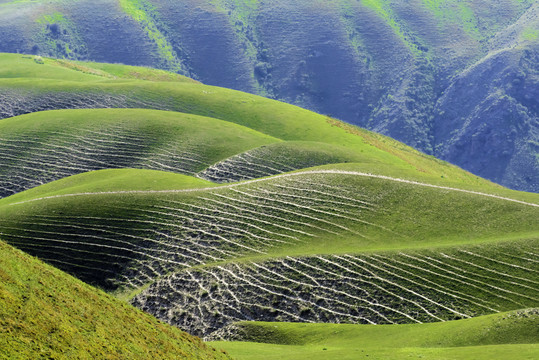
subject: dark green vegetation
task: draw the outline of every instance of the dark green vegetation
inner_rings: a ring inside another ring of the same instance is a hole
[[[407,324],[441,322],[534,307],[539,303],[538,241],[539,195],[506,189],[391,139],[294,106],[248,94],[202,84],[154,70],[2,54],[3,69],[0,132],[0,237],[5,241],[180,328],[207,338],[259,339],[237,337],[230,325],[241,320],[370,324]],[[515,352],[537,354],[536,345],[511,345]],[[260,349],[264,356],[273,350],[264,345],[245,345],[244,350]],[[468,343],[472,355],[485,345],[481,341]],[[254,324],[247,333],[260,333]],[[443,352],[446,348],[425,351]],[[285,345],[283,354],[291,354]]]
[[[378,326],[366,325],[267,323],[240,323],[230,326],[227,330],[230,337],[250,343],[235,343],[215,342],[214,345],[226,347],[237,359],[277,359],[281,358],[306,359],[360,359],[364,358],[387,359],[407,359],[411,358],[434,359],[534,359],[538,351],[536,342],[539,335],[537,326],[539,313],[537,309],[527,309],[470,319],[435,324]]]
[[[258,94],[296,104],[391,136],[427,153],[456,164],[476,174],[509,187],[529,191],[539,192],[538,66],[539,30],[539,4],[532,0],[337,0],[333,1],[311,0],[186,0],[101,0],[5,1],[0,1],[0,51],[158,67],[190,76],[203,82]]]
[[[226,355],[203,344],[201,340],[160,322],[136,309],[44,263],[23,253],[0,241],[0,359],[28,359],[32,358],[63,359],[88,358],[113,359],[123,358],[194,359],[229,359]]]

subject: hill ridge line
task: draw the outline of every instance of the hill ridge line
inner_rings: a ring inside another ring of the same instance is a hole
[[[504,200],[539,208],[539,204],[531,203],[502,196],[475,191],[437,185],[425,183],[382,175],[352,171],[338,170],[311,170],[304,171],[277,175],[267,178],[255,179],[233,184],[211,187],[187,189],[167,190],[135,190],[100,192],[93,192],[66,194],[47,196],[19,202],[8,204],[9,206],[50,199],[67,197],[116,194],[150,194],[173,193],[184,193],[202,191],[211,191],[217,189],[227,189],[254,183],[268,181],[274,179],[298,176],[308,174],[338,174],[369,177],[404,183],[445,190],[456,191]]]

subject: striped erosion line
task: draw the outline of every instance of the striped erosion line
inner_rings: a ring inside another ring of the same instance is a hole
[[[225,189],[237,187],[254,183],[270,181],[275,179],[292,177],[306,175],[328,174],[339,175],[348,175],[374,178],[403,183],[420,186],[452,191],[467,193],[482,196],[489,197],[521,204],[534,207],[539,207],[539,204],[531,203],[523,201],[491,194],[475,191],[436,185],[398,178],[381,175],[351,171],[335,170],[312,170],[306,171],[276,175],[271,177],[244,181],[239,183],[208,187],[189,189],[165,190],[135,190],[121,191],[99,192],[89,192],[57,195],[42,197],[14,203],[8,205],[16,205],[31,202],[55,198],[82,196],[125,194],[162,194],[185,193],[201,191],[213,191],[219,189]]]

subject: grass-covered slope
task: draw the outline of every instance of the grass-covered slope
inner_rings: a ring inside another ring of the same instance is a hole
[[[255,320],[278,322],[282,321],[328,323],[393,324],[436,322],[473,317],[481,315],[533,306],[537,304],[539,276],[535,271],[537,240],[477,245],[459,245],[451,247],[415,250],[381,251],[303,256],[285,256],[268,260],[251,259],[188,269],[163,278],[135,297],[131,303],[166,321],[200,335],[210,335],[230,322]]]
[[[233,321],[250,320],[386,323],[431,322],[535,306],[538,300],[536,262],[538,202],[536,194],[525,194],[526,201],[508,198],[493,193],[482,193],[354,171],[354,163],[346,166],[332,165],[263,179],[217,186],[181,175],[159,175],[140,170],[112,170],[79,175],[0,200],[0,234],[6,241],[90,282],[114,291],[144,290],[133,299],[134,304],[167,321],[196,334],[207,335]],[[161,180],[163,184],[149,188],[150,179]],[[109,188],[102,186],[109,176],[112,181]]]
[[[0,358],[7,359],[54,358],[61,359],[86,358],[114,359],[121,358],[198,359],[226,359],[230,357],[205,345],[202,341],[168,325],[159,322],[152,317],[46,264],[0,241]]]
[[[356,359],[361,358],[390,359],[407,359],[411,358],[434,359],[520,359],[534,359],[539,353],[537,341],[539,336],[537,324],[539,320],[537,309],[528,309],[468,319],[435,324],[383,326],[357,325],[270,323],[253,323],[245,322],[232,325],[228,331],[230,337],[243,342],[214,342],[214,346],[223,346],[237,359],[276,359],[283,358],[306,359]]]
[[[0,79],[1,93],[0,112],[4,118],[43,110],[89,108],[147,108],[174,111],[209,117],[235,123],[286,141],[309,141],[320,142],[344,147],[344,151],[352,152],[351,159],[342,159],[347,161],[376,162],[407,168],[436,176],[452,177],[472,182],[476,180],[480,183],[484,182],[447,164],[426,156],[396,141],[343,123],[334,119],[292,106],[240,92],[197,84],[181,82],[156,82],[137,80],[114,80],[94,75],[90,81],[86,74],[69,68],[61,68],[63,80],[32,78],[33,69],[36,65],[32,59],[21,59],[20,55],[1,55],[11,59],[8,64],[20,62],[27,69],[14,78],[4,78]],[[41,121],[46,117],[61,116],[57,113],[49,115],[36,115],[35,121]],[[76,117],[90,117],[89,113],[82,113]],[[327,152],[323,144],[319,152]],[[11,119],[10,127],[17,120]],[[311,149],[317,146],[312,144]]]
[[[291,141],[285,141],[228,121],[183,113],[136,109],[82,109],[39,112],[6,119],[0,122],[0,151],[2,155],[0,175],[0,196],[4,197],[64,177],[88,171],[113,168],[137,168],[173,172],[194,175],[218,182],[226,182],[272,175],[313,166],[341,163],[361,163],[369,172],[387,173],[392,169],[401,176],[417,178],[418,170],[427,177],[447,184],[453,182],[471,185],[490,185],[485,181],[448,164],[426,156],[388,138],[312,114],[312,122],[307,115],[302,119],[283,119],[280,123],[299,127],[302,123],[311,128],[295,136],[285,129],[263,130]],[[275,103],[272,108],[279,109],[281,104]],[[259,127],[246,119],[249,126]],[[309,139],[312,141],[297,141],[293,139]]]
[[[3,58],[6,64],[20,60],[11,77],[0,78],[0,158],[0,237],[5,241],[125,300],[165,321],[199,336],[218,336],[231,323],[244,320],[376,324],[397,324],[439,322],[538,306],[538,241],[539,195],[508,190],[394,140],[294,106],[235,91],[204,85],[138,68],[142,75],[118,65],[68,63],[9,55]],[[35,66],[50,70],[40,78]]]
[[[134,167],[194,174],[218,181],[229,181],[274,174],[301,168],[331,163],[354,162],[372,166],[370,172],[383,168],[424,175],[440,179],[471,184],[487,184],[484,180],[414,150],[392,139],[293,106],[235,91],[187,82],[113,79],[104,75],[80,71],[74,66],[58,66],[55,60],[45,59],[45,64],[41,65],[19,55],[4,55],[7,70],[14,64],[13,76],[0,79],[2,86],[0,109],[3,117],[12,117],[2,121],[1,149],[6,158],[4,179],[2,184],[4,196],[39,184],[83,171],[119,167]],[[47,112],[19,117],[15,115],[55,109],[112,108],[137,108],[131,111],[104,109],[93,112],[89,110]],[[120,65],[86,64],[120,74]],[[33,70],[37,66],[46,66],[46,78],[31,78],[23,76],[40,76]],[[138,108],[169,110],[184,114],[144,111]],[[119,151],[114,157],[103,155],[113,147]],[[264,146],[282,140],[290,143]],[[22,179],[18,173],[27,170]]]
[[[129,65],[103,63],[70,61],[61,59],[45,58],[38,56],[22,56],[18,54],[3,54],[0,58],[0,78],[32,78],[81,81],[86,82],[105,80],[140,80],[169,82],[180,82],[197,83],[193,79],[177,74],[166,71],[148,67],[128,66]],[[33,63],[33,67],[28,65]]]
[[[366,132],[328,117],[319,115],[296,107],[227,89],[206,86],[186,81],[152,81],[129,78],[118,78],[112,74],[129,73],[129,68],[125,69],[118,65],[89,64],[81,65],[64,61],[61,67],[56,60],[45,59],[45,64],[36,64],[32,58],[6,54],[1,56],[6,67],[6,76],[0,79],[0,117],[5,118],[45,110],[91,108],[141,108],[176,111],[233,122],[283,140],[324,142],[366,152],[365,156],[395,165],[406,166],[412,165],[416,170],[441,176],[447,176],[445,167],[430,169],[435,162],[422,160],[423,155],[393,140]],[[503,142],[507,154],[493,167],[488,161],[481,168],[493,176],[506,168],[507,161],[519,168],[523,162],[512,158],[513,150],[518,151],[521,157],[528,159],[533,156],[535,130],[532,116],[523,125],[522,129],[527,129],[526,142],[516,141],[518,132],[507,131],[504,136],[484,137],[485,129],[478,124],[482,135],[473,139],[481,139],[481,146],[488,144],[490,150],[499,148],[499,140]],[[536,167],[532,161],[523,173],[522,183],[534,184]],[[449,137],[448,133],[456,133],[449,129],[442,133],[450,148],[464,147]],[[376,153],[377,149],[391,154],[401,159],[391,159],[388,154]],[[441,125],[436,127],[436,137],[441,139]],[[393,149],[397,147],[404,151],[397,155]],[[452,113],[440,108],[440,114],[447,112],[448,116]],[[507,135],[515,141],[507,143]],[[93,66],[95,71],[85,71]],[[149,74],[146,78],[159,77]],[[512,143],[517,144],[518,149],[513,147]],[[475,155],[466,158],[476,159]],[[460,137],[467,133],[458,133]],[[355,135],[359,135],[362,139],[357,139]],[[509,102],[518,107],[514,101]]]
[[[274,138],[235,124],[215,119],[181,113],[148,110],[101,109],[97,110],[69,110],[42,112],[3,120],[0,124],[0,155],[0,198],[32,187],[79,173],[95,170],[113,168],[140,168],[173,172],[193,175],[213,164],[243,151],[280,141]]]

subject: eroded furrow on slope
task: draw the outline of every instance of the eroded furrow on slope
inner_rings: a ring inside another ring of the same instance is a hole
[[[532,276],[526,281],[516,282],[514,277],[521,277],[527,272],[514,269],[529,266],[530,262],[513,258],[513,262],[498,263],[493,267],[486,268],[483,260],[454,249],[441,251],[429,250],[366,255],[327,255],[222,265],[192,269],[187,272],[179,272],[162,279],[133,299],[132,303],[168,322],[197,334],[214,338],[227,337],[218,331],[230,322],[246,320],[271,321],[288,321],[386,324],[442,321],[476,316],[509,309],[534,306],[539,299],[539,287],[530,284],[539,280],[538,276]],[[477,246],[467,248],[475,253],[493,255],[510,249],[516,253],[534,252],[535,245],[519,243],[493,246]],[[459,273],[445,269],[465,260],[469,265],[462,265]],[[490,271],[496,271],[497,277],[490,277]]]
[[[90,205],[79,205],[82,198],[74,197],[67,201],[68,210],[49,211],[48,207],[18,216],[0,219],[0,235],[6,241],[40,257],[45,257],[62,269],[78,275],[78,268],[73,261],[65,262],[66,258],[75,257],[85,267],[84,256],[92,253],[107,271],[90,273],[86,267],[81,279],[110,289],[128,288],[135,284],[139,285],[179,269],[250,255],[264,255],[276,248],[304,244],[309,240],[328,235],[337,236],[341,234],[357,237],[366,227],[380,228],[371,222],[362,220],[366,214],[374,214],[381,209],[368,203],[363,195],[334,198],[341,210],[330,211],[324,201],[330,194],[313,185],[313,192],[306,193],[298,184],[301,179],[283,178],[262,187],[256,183],[232,187],[213,188],[209,191],[199,191],[144,197],[111,196]],[[49,199],[63,208],[65,204],[62,200]],[[19,204],[9,209],[24,208],[24,204]],[[51,254],[57,255],[57,262]]]
[[[136,168],[166,171],[192,175],[199,169],[208,166],[208,160],[204,159],[197,147],[184,139],[177,139],[163,142],[157,133],[147,132],[142,136],[138,130],[104,128],[100,131],[84,128],[70,129],[60,132],[28,132],[24,135],[10,138],[0,138],[0,197],[4,197],[56,180],[80,173],[96,170],[122,168]]]
[[[159,101],[150,101],[140,96],[135,96],[131,94],[123,94],[115,91],[97,90],[90,90],[86,89],[82,91],[56,91],[52,90],[38,91],[10,86],[8,87],[0,87],[0,119],[12,117],[30,113],[49,110],[72,109],[93,109],[116,108],[144,108],[162,110],[172,110],[166,102],[162,99]]]
[[[296,170],[327,164],[347,162],[355,160],[353,155],[342,153],[342,149],[334,150],[326,144],[318,143],[285,142],[263,146],[250,150],[228,158],[209,167],[198,174],[199,177],[218,183],[234,182],[275,175]]]
[[[363,173],[332,170],[321,170],[284,174],[270,178],[212,187],[169,190],[86,191],[30,198],[0,207],[0,237],[87,281],[111,290],[129,291],[153,283],[132,300],[135,305],[192,333],[208,336],[234,321],[247,320],[322,322],[347,322],[371,324],[391,324],[442,321],[532,306],[539,302],[536,242],[531,236],[511,243],[500,234],[513,235],[518,217],[518,231],[525,235],[535,231],[538,205],[504,197]],[[481,239],[488,245],[467,245]]]

